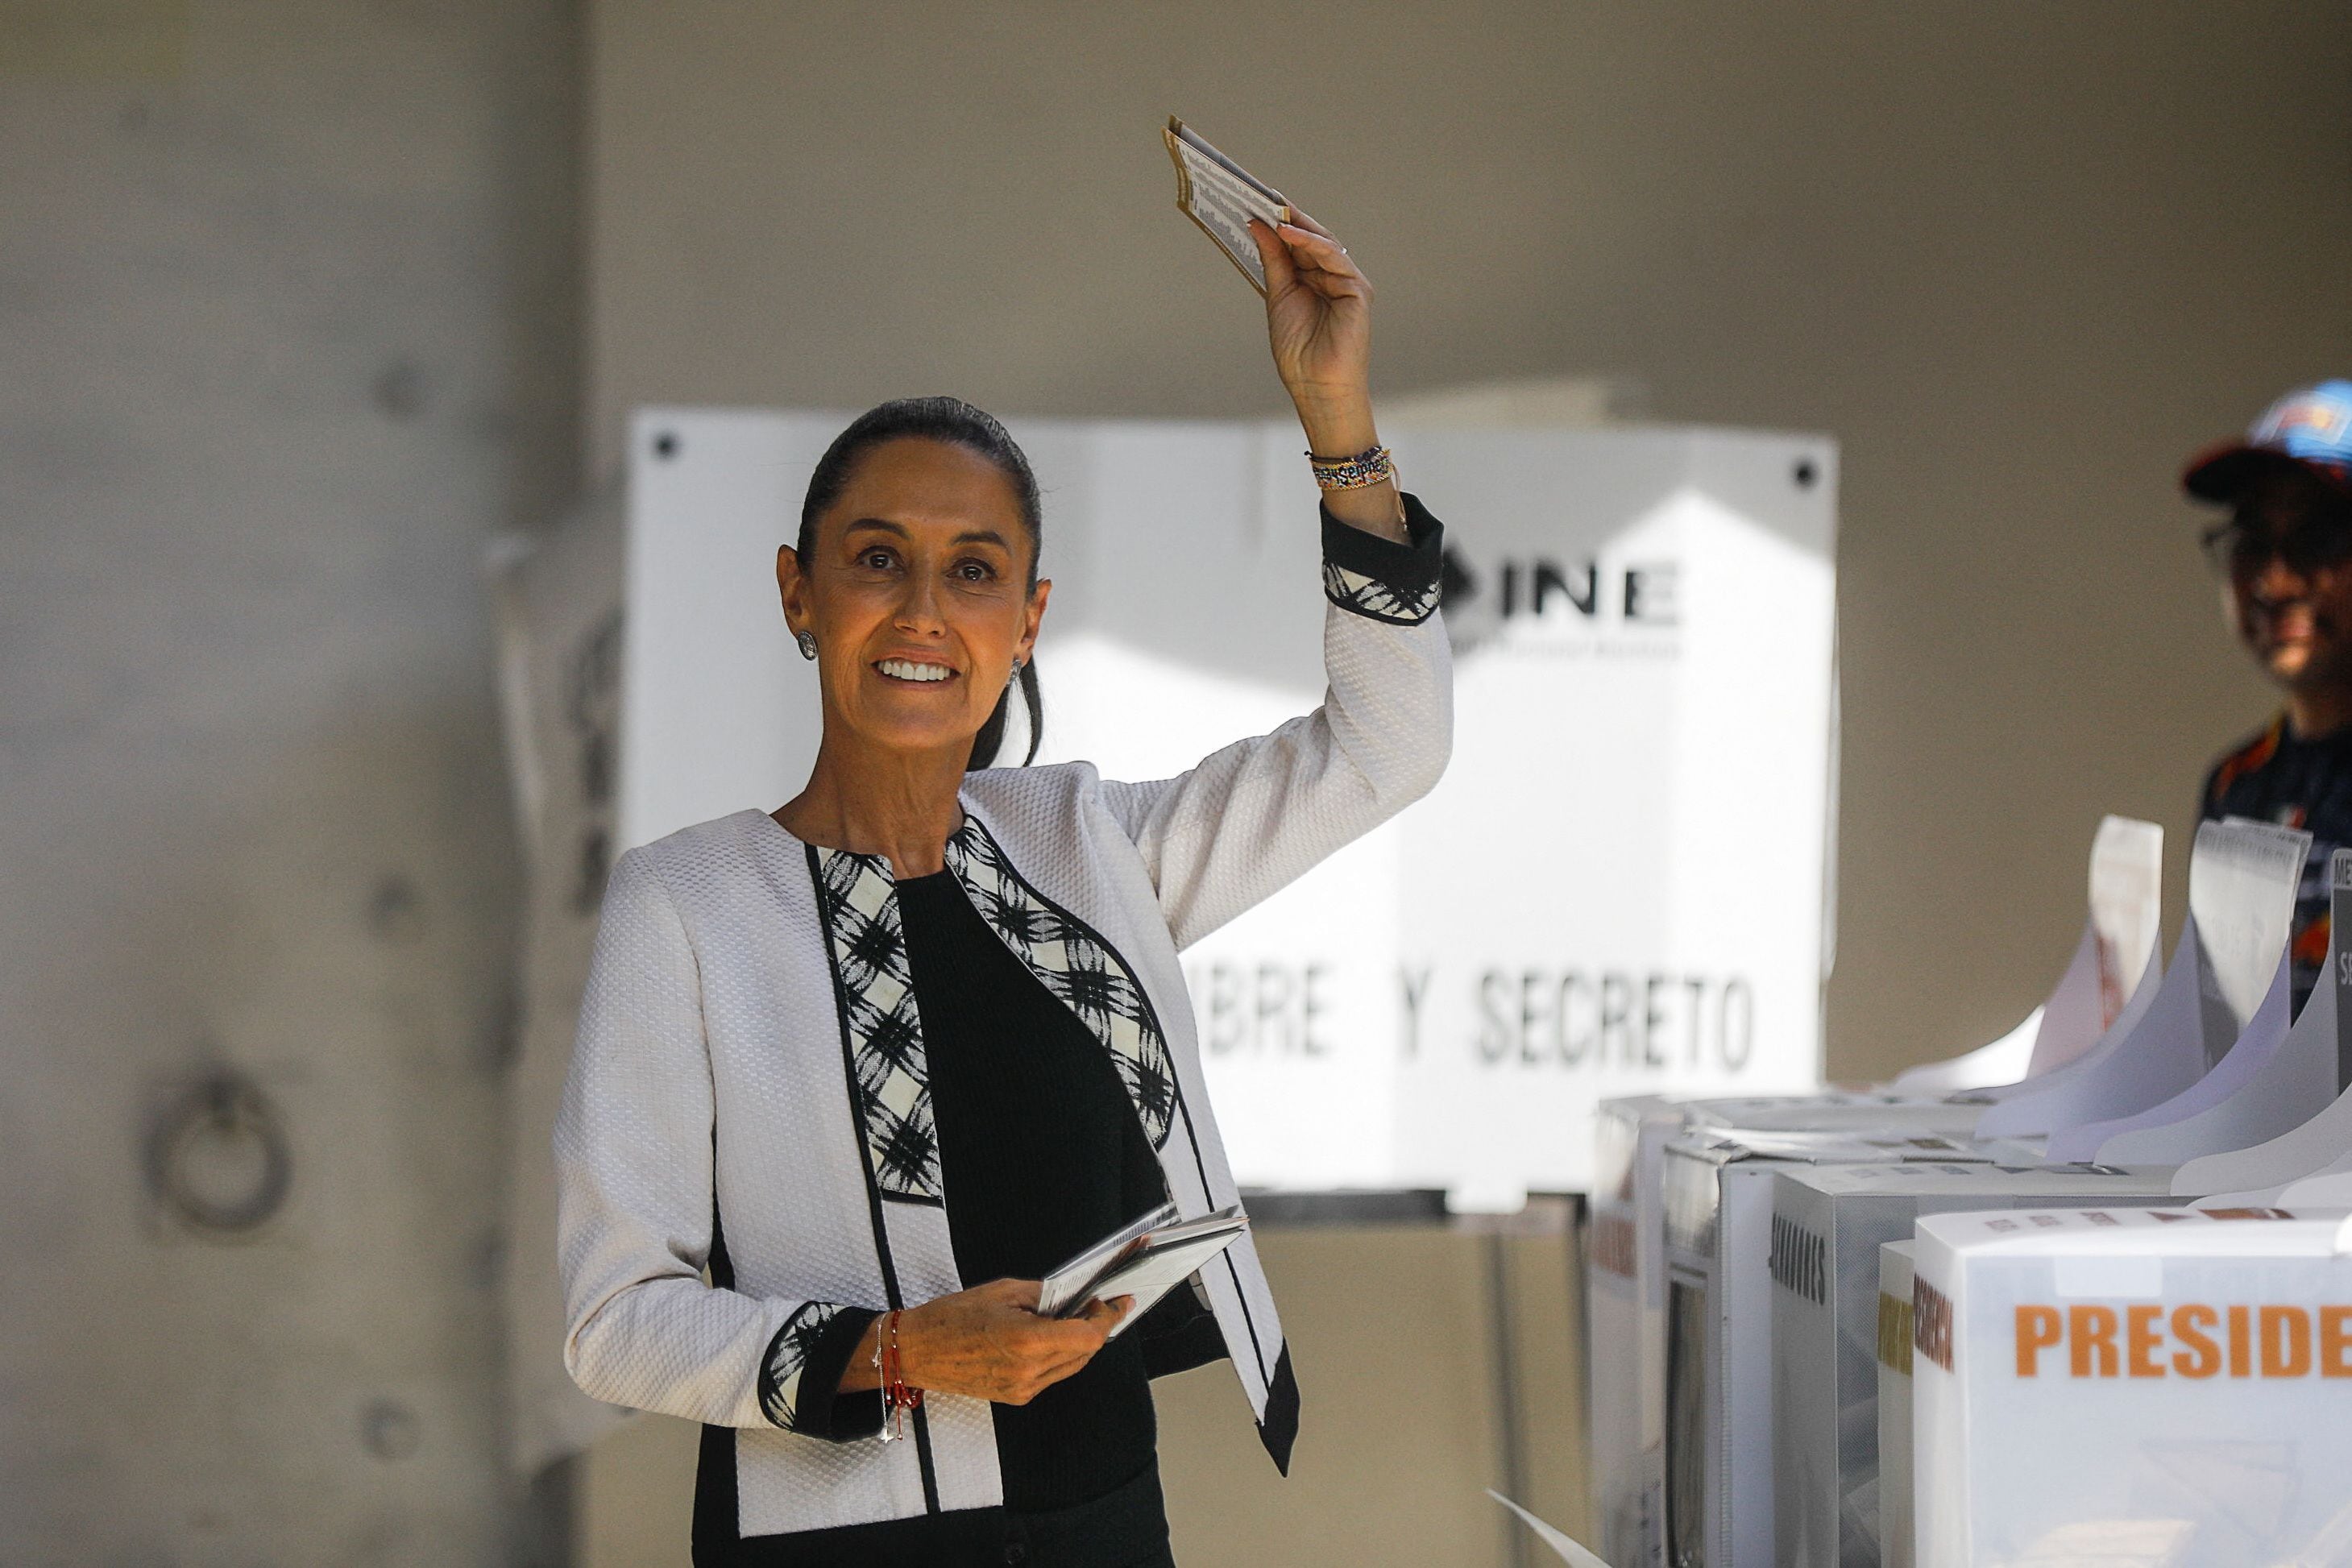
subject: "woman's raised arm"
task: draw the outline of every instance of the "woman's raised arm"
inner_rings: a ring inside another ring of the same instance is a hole
[[[1142,854],[1180,949],[1252,906],[1433,787],[1451,752],[1451,652],[1436,617],[1443,533],[1436,521],[1398,488],[1380,449],[1368,386],[1371,287],[1342,246],[1306,214],[1276,229],[1252,223],[1267,277],[1268,336],[1277,371],[1295,405],[1313,458],[1328,461],[1360,460],[1376,482],[1325,489],[1322,519],[1328,688],[1323,706],[1274,731],[1223,749],[1181,777],[1145,784],[1105,784],[1104,800]]]

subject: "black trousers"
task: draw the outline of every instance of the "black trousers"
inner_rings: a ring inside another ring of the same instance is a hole
[[[1001,1508],[969,1510],[788,1534],[743,1537],[737,1536],[732,1431],[706,1426],[694,1523],[692,1558],[695,1568],[1174,1568],[1156,1461],[1110,1493],[1084,1504],[1050,1512],[1019,1513]]]

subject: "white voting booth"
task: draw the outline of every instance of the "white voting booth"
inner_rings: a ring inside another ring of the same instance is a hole
[[[1447,623],[1457,658],[1454,763],[1433,795],[1185,954],[1213,1100],[1240,1181],[1281,1189],[1443,1186],[1464,1206],[1515,1206],[1526,1190],[1580,1190],[1588,1181],[1596,1101],[1651,1090],[1747,1094],[1802,1090],[1818,1083],[1833,745],[1834,449],[1822,438],[1678,429],[1389,431],[1405,480],[1449,526]],[[1014,421],[1044,485],[1050,608],[1036,658],[1047,710],[1040,762],[1087,758],[1110,777],[1158,778],[1316,705],[1322,691],[1317,500],[1294,428],[1276,424]],[[746,806],[773,807],[803,783],[818,738],[814,681],[785,636],[772,578],[774,550],[793,537],[809,470],[846,415],[652,408],[637,415],[630,440],[616,844],[623,848]]]

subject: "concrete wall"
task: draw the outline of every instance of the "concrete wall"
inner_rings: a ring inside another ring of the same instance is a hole
[[[1842,441],[1844,730],[1842,958],[1828,999],[1832,1070],[1867,1077],[1994,1037],[2053,980],[2081,921],[2084,857],[2099,814],[2124,810],[2173,827],[2176,920],[2194,788],[2208,755],[2265,716],[2267,698],[2221,631],[2174,477],[2191,448],[2235,430],[2285,384],[2352,364],[2352,9],[2256,0],[1992,0],[1896,5],[1818,0],[1318,5],[1213,0],[1186,7],[599,0],[592,7],[591,437],[608,458],[635,402],[839,405],[946,388],[1011,413],[1226,416],[1279,408],[1252,296],[1176,214],[1157,124],[1176,111],[1343,234],[1381,289],[1378,374],[1392,392],[1502,377],[1575,374],[1634,384],[1653,417],[1826,430]]]
[[[562,1546],[499,1462],[499,1115],[515,877],[477,557],[486,532],[551,510],[575,474],[572,192],[576,34],[560,0],[477,6],[433,0],[21,0],[0,7],[0,1561],[12,1564],[455,1564],[555,1561]],[[289,1163],[282,1205],[244,1230],[236,1209],[269,1185],[272,1130]]]

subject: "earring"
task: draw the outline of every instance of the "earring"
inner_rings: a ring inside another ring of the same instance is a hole
[[[1016,656],[1012,662],[1008,676],[1009,680],[1018,678],[1024,665],[1024,660],[1021,658]]]
[[[804,630],[797,633],[795,640],[800,652],[804,658],[813,661],[818,658],[818,645],[812,632]]]

